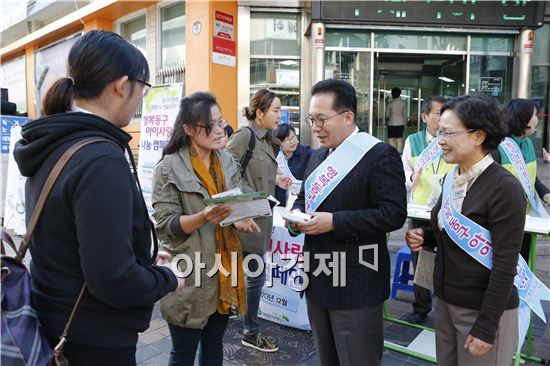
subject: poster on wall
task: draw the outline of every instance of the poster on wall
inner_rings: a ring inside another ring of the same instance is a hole
[[[283,325],[305,330],[311,330],[307,313],[307,309],[304,292],[298,291],[303,283],[300,277],[294,277],[302,271],[296,265],[292,266],[303,254],[303,234],[296,237],[291,237],[287,229],[282,226],[273,224],[270,246],[271,258],[266,260],[266,283],[262,290],[258,315],[262,318]],[[274,209],[274,222],[277,215]]]
[[[42,99],[49,88],[57,79],[67,76],[67,61],[70,50],[72,46],[79,38],[82,34],[78,34],[36,51],[35,56],[35,75],[36,89],[35,94],[37,119],[42,115],[41,111]]]
[[[183,83],[176,83],[167,85],[153,86],[143,101],[143,108],[140,135],[138,174],[148,212],[152,215],[153,211],[151,198],[153,171],[162,156],[162,151],[172,134],[174,122],[176,118],[179,108],[179,103],[182,97],[183,91]]]
[[[14,60],[5,63],[0,66],[0,75],[1,73],[0,87],[8,89],[8,98],[10,102],[16,103],[18,113],[27,113],[26,77],[25,55]]]
[[[233,15],[216,10],[215,9],[214,30],[212,52],[212,62],[214,63],[233,67],[236,66],[236,49],[234,33],[234,19]]]
[[[13,230],[15,234],[22,235],[26,233],[25,216],[25,198],[24,191],[26,178],[22,176],[13,155],[13,151],[15,144],[21,137],[21,126],[30,120],[29,118],[6,116],[0,116],[1,120],[1,160],[2,168],[1,181],[2,185],[1,194],[4,197],[2,210],[4,221],[4,227],[9,230]]]

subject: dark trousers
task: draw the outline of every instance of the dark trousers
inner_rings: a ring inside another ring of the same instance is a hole
[[[185,328],[169,324],[168,325],[172,341],[172,349],[170,354],[169,363],[170,366],[193,366],[198,347],[200,341],[199,361],[199,365],[210,366],[223,365],[223,336],[229,320],[229,315],[220,314],[217,312],[210,316],[208,321],[204,329],[197,329]]]
[[[255,339],[260,332],[260,325],[258,315],[261,293],[266,277],[265,268],[259,277],[250,277],[245,275],[246,288],[247,294],[247,312],[243,318],[243,322],[244,328],[243,333],[246,338],[251,339]],[[260,263],[255,260],[250,260],[248,267],[252,273],[258,269]],[[245,258],[253,253],[243,252],[244,258]],[[263,258],[263,254],[259,256]],[[262,265],[264,264],[262,260]]]
[[[311,325],[319,361],[321,366],[356,365],[363,365],[376,366],[381,364],[383,349],[383,304],[353,309],[326,309],[318,306],[306,297],[309,321]]]
[[[523,237],[522,246],[520,253],[521,255],[525,260],[527,263],[529,260],[530,251],[531,245],[531,234],[527,233],[525,233]]]
[[[432,310],[432,304],[430,290],[420,286],[413,284],[414,294],[415,299],[413,303],[413,312],[421,314],[426,315]],[[411,220],[410,224],[409,229],[412,229],[424,226],[429,226],[428,222],[417,220]],[[415,271],[419,256],[418,252],[411,252],[412,256],[413,264],[413,271]]]
[[[115,348],[117,347],[100,347],[75,343],[68,341],[64,346],[64,355],[67,359],[70,366],[95,366],[99,365],[106,366],[132,366],[136,365],[136,346]],[[48,339],[53,348],[60,341],[57,339]]]

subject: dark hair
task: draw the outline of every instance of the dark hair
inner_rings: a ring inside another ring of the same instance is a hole
[[[175,153],[188,144],[187,138],[188,137],[184,130],[183,126],[196,126],[200,124],[204,126],[209,125],[211,120],[211,107],[218,104],[215,97],[211,94],[206,92],[196,92],[183,98],[180,103],[180,107],[174,125],[171,137],[167,144],[164,148],[162,153],[162,157],[168,154]],[[207,136],[211,133],[211,128],[205,128]]]
[[[283,123],[285,124],[279,124],[275,136],[281,141],[282,141],[287,138],[290,134],[290,132],[293,132],[296,136],[296,132],[294,128],[288,123]]]
[[[425,100],[422,106],[422,113],[424,113],[427,115],[431,112],[432,106],[434,102],[440,103],[443,105],[446,101],[443,97],[436,95],[437,96],[432,96],[426,99]]]
[[[231,136],[234,132],[234,130],[231,125],[227,124],[225,128],[225,132],[228,138],[231,137]]]
[[[461,121],[467,129],[481,130],[485,132],[486,136],[485,140],[482,145],[488,153],[496,149],[506,135],[506,129],[499,106],[495,98],[479,93],[475,93],[454,98],[446,102],[441,109],[442,115],[445,111],[452,110]]]
[[[147,61],[141,52],[133,45],[116,33],[102,30],[92,30],[84,34],[71,48],[68,58],[68,77],[58,79],[48,90],[43,100],[43,111],[45,115],[62,113],[70,110],[74,97],[91,98],[99,96],[103,91],[107,84],[126,75],[133,81],[132,92],[137,79],[147,82],[149,78],[149,69]]]
[[[357,99],[355,90],[352,85],[345,81],[334,79],[328,79],[317,82],[312,88],[311,93],[312,97],[317,94],[330,93],[334,95],[332,110],[339,111],[349,110],[354,113],[354,120],[357,115]]]
[[[243,111],[243,115],[249,120],[255,120],[257,109],[265,113],[270,107],[274,99],[277,97],[276,94],[266,89],[259,89],[254,95],[251,100],[249,107],[245,107]]]
[[[402,92],[400,88],[396,87],[394,87],[393,89],[392,87],[391,93],[393,98],[396,99],[400,97],[401,93]]]
[[[512,99],[506,104],[505,113],[505,119],[507,126],[509,134],[519,136],[523,135],[530,120],[537,109],[536,105],[533,101],[526,99]]]

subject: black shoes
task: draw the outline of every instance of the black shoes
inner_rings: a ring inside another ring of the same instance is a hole
[[[406,320],[409,322],[417,324],[421,324],[425,322],[427,318],[427,314],[423,314],[415,312],[414,312],[407,316],[405,320]]]

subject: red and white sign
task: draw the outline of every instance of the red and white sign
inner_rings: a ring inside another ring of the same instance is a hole
[[[213,41],[212,60],[213,63],[234,67],[236,64],[236,48],[234,34],[234,17],[233,15],[216,10],[215,12],[214,29]]]

